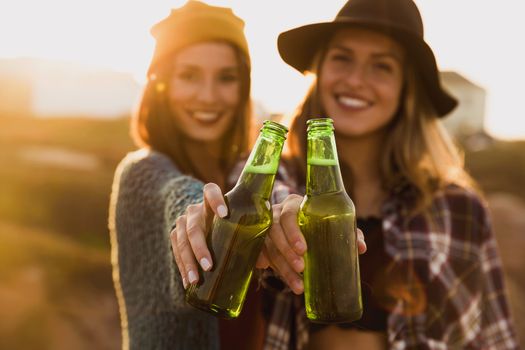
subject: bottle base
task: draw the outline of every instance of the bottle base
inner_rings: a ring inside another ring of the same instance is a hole
[[[225,319],[234,319],[239,316],[240,312],[237,312],[219,307],[219,306],[212,304],[196,299],[190,298],[186,298],[186,300],[189,304],[198,309],[206,312],[218,317]]]
[[[311,322],[315,323],[324,324],[343,323],[347,323],[352,322],[358,320],[362,317],[363,309],[359,310],[342,315],[309,315],[307,312],[307,317]]]

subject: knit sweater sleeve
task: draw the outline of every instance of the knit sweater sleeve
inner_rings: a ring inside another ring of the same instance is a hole
[[[138,151],[128,155],[118,166],[112,190],[109,221],[111,240],[113,276],[120,308],[123,342],[123,349],[218,349],[218,325],[215,318],[189,306],[185,301],[181,278],[173,258],[169,236],[178,215],[182,214],[188,205],[202,200],[202,182],[188,176],[183,176],[169,159],[160,153],[143,151]]]

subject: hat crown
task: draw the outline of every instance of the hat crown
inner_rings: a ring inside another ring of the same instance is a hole
[[[229,22],[243,30],[245,24],[243,20],[234,14],[231,8],[208,5],[209,4],[194,0],[189,0],[185,5],[179,8],[172,9],[168,17],[165,18],[151,28],[151,34],[157,39],[163,35],[172,35],[176,32],[177,26],[187,22],[196,21],[196,20],[209,21],[211,18],[215,18],[220,21],[225,21]]]
[[[226,41],[238,47],[245,56],[247,63],[249,64],[250,58],[248,44],[244,34],[244,21],[233,13],[232,8],[214,6],[195,0],[189,0],[184,6],[177,8],[171,10],[170,14],[152,27],[151,33],[156,40],[156,45],[154,54],[147,73],[151,75],[162,60],[168,57],[178,50],[189,45],[201,42],[218,40],[222,41]]]
[[[350,19],[359,21],[365,23],[386,25],[411,32],[417,36],[423,38],[424,31],[422,19],[419,11],[413,0],[349,0],[343,7],[335,17],[334,22],[341,22]]]

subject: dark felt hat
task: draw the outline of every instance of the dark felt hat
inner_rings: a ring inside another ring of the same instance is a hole
[[[329,41],[334,32],[342,27],[357,26],[379,31],[393,38],[403,46],[416,67],[417,72],[421,79],[431,102],[439,116],[444,116],[453,110],[457,104],[457,100],[442,88],[440,81],[439,73],[434,55],[431,49],[424,40],[423,25],[420,13],[413,0],[349,0],[342,8],[333,21],[311,24],[292,29],[279,34],[278,43],[279,53],[284,61],[302,73],[310,69],[314,56],[321,45]]]

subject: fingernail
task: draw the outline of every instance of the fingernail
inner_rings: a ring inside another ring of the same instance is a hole
[[[217,208],[217,210],[219,217],[223,218],[227,216],[228,212],[227,208],[223,205],[219,205]]]
[[[295,246],[296,252],[304,252],[306,249],[306,247],[304,243],[300,241],[299,241],[295,243]]]
[[[192,284],[197,281],[197,277],[195,273],[193,271],[189,271],[188,274],[189,282]]]
[[[296,292],[302,292],[303,288],[303,284],[302,281],[298,280],[293,282],[293,287]]]
[[[208,271],[211,267],[211,263],[207,260],[209,259],[203,258],[200,260],[200,264],[203,269],[203,270]]]
[[[297,272],[302,271],[304,267],[303,264],[302,259],[298,259],[300,258],[293,260],[293,264],[295,267]]]
[[[188,283],[186,278],[184,276],[182,280],[184,289],[188,289],[187,288]]]

